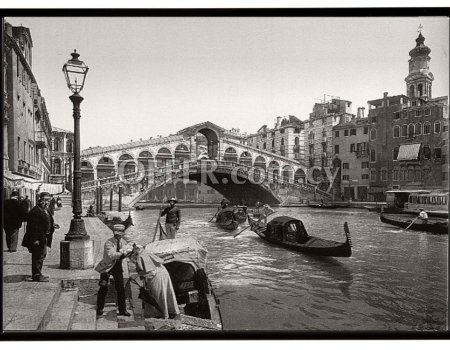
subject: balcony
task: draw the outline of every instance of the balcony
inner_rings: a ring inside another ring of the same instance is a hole
[[[48,148],[48,145],[46,136],[44,132],[45,131],[36,131],[35,134],[35,138],[36,148],[39,149]]]

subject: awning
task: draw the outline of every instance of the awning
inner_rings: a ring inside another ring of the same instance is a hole
[[[402,145],[400,145],[400,147],[398,155],[397,160],[418,160],[420,147],[420,143],[416,144]]]

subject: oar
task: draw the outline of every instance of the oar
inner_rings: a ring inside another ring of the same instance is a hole
[[[408,230],[412,225],[420,216],[419,216],[413,220],[406,228],[405,230]]]
[[[260,217],[259,220],[254,223],[254,225],[258,224],[259,222],[265,218],[266,218],[274,213],[275,212],[272,212],[270,213],[266,216]],[[246,230],[252,226],[250,225],[246,227],[242,230],[233,236],[233,238],[235,238],[239,235]]]
[[[220,210],[220,208],[218,208],[216,213],[215,214],[208,222],[212,222],[213,219],[216,218],[217,215]]]

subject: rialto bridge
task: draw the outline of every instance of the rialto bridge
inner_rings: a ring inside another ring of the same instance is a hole
[[[246,145],[243,139],[210,122],[205,122],[184,129],[173,135],[105,147],[97,147],[86,149],[81,152],[82,192],[85,199],[94,196],[94,192],[100,187],[106,195],[112,189],[117,192],[122,186],[126,199],[125,204],[134,205],[138,199],[149,198],[157,200],[161,196],[173,195],[182,200],[188,181],[201,182],[213,188],[234,203],[244,198],[249,204],[259,200],[274,204],[290,201],[296,202],[300,199],[330,199],[330,194],[317,188],[315,184],[309,184],[308,169],[305,164],[294,160]],[[208,172],[211,176],[204,176],[200,174],[205,171],[205,164],[209,164]],[[174,190],[162,194],[162,188],[167,189],[169,183]],[[214,176],[219,183],[214,183]],[[259,181],[254,180],[255,174]],[[210,165],[213,160],[216,165]]]

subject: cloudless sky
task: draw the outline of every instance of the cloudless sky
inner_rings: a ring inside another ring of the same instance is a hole
[[[72,106],[62,69],[74,48],[80,53],[80,57],[90,68],[82,95],[85,99],[81,105],[81,149],[99,145],[103,146],[174,133],[193,124],[209,121],[226,129],[237,128],[244,132],[253,133],[266,123],[271,128],[277,116],[294,115],[303,120],[308,118],[314,104],[324,98],[324,94],[352,101],[353,113],[357,113],[357,107],[367,107],[367,100],[381,98],[386,91],[391,95],[406,94],[405,78],[408,74],[409,51],[415,46],[418,26],[422,24],[425,43],[431,50],[430,68],[435,78],[433,85],[433,97],[448,96],[449,78],[449,19],[442,17],[391,17],[317,18],[223,17],[219,18],[189,17],[8,17],[7,21],[15,26],[22,25],[30,29],[33,42],[33,71],[46,102],[52,125],[73,131]]]

